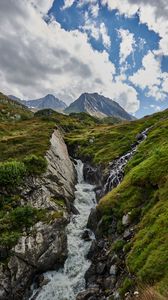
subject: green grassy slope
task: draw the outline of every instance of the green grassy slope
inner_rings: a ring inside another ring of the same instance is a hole
[[[7,181],[8,185],[19,182],[23,175],[30,171],[29,167],[33,158],[35,162],[35,171],[43,172],[46,166],[40,162],[43,158],[50,145],[50,137],[55,127],[59,127],[65,135],[65,140],[75,156],[89,159],[94,164],[101,164],[105,166],[114,159],[128,151],[132,143],[136,141],[136,134],[149,127],[153,126],[149,132],[148,137],[139,147],[136,153],[126,168],[126,173],[123,182],[101,200],[98,206],[100,213],[105,221],[103,230],[105,235],[108,235],[108,227],[113,217],[117,217],[119,235],[122,231],[121,221],[123,214],[129,212],[133,224],[136,228],[135,235],[131,242],[125,246],[127,268],[136,276],[136,281],[152,285],[160,290],[163,294],[168,285],[168,186],[168,111],[158,113],[133,122],[127,122],[115,125],[105,124],[85,114],[74,114],[67,116],[48,110],[38,112],[34,115],[24,107],[12,102],[0,93],[0,187]],[[39,218],[45,217],[42,211],[35,211],[26,207],[22,211],[18,211],[20,200],[19,196],[11,193],[6,196],[1,193],[0,198],[0,246],[11,245],[15,242],[22,227],[29,226]],[[18,219],[22,220],[20,225],[16,223]],[[28,218],[29,222],[25,224]],[[6,174],[10,174],[9,178]]]
[[[108,237],[108,230],[113,218],[117,218],[118,222],[117,230],[120,235],[124,229],[121,225],[123,215],[129,212],[132,223],[135,228],[135,235],[131,242],[125,246],[124,251],[127,252],[126,257],[126,263],[128,268],[136,277],[137,282],[154,286],[164,294],[168,284],[168,110],[130,123],[113,126],[98,126],[93,129],[87,130],[83,130],[82,134],[74,132],[67,136],[67,142],[75,149],[77,154],[89,158],[93,164],[97,163],[105,165],[117,157],[123,154],[130,149],[130,145],[136,140],[136,135],[146,128],[153,126],[149,132],[148,137],[139,147],[136,153],[127,165],[126,172],[123,182],[116,188],[105,196],[100,202],[97,209],[103,218],[103,234]],[[121,241],[119,245],[123,248],[124,242]],[[79,142],[81,148],[75,148]],[[91,138],[94,142],[88,143]]]

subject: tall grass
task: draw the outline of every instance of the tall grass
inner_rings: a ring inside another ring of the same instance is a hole
[[[147,287],[144,289],[140,289],[140,293],[138,297],[135,297],[134,295],[133,300],[138,300],[136,299],[141,300],[168,300],[168,295],[164,297],[154,290],[155,289],[151,287]]]

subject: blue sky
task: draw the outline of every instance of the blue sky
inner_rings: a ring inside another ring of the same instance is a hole
[[[8,0],[2,4],[0,2],[0,24],[1,28],[0,41],[0,89],[7,94],[13,94],[24,99],[33,99],[51,93],[68,103],[72,102],[84,92],[98,92],[118,102],[129,112],[139,117],[164,109],[168,107],[168,4],[163,0],[154,1],[148,0],[123,0],[88,0],[31,0],[24,1],[18,0],[16,4],[13,0]],[[165,9],[160,10],[164,5]]]
[[[142,68],[142,58],[150,51],[156,51],[159,49],[160,35],[153,30],[150,30],[146,24],[141,24],[138,14],[128,17],[122,14],[121,15],[117,9],[110,11],[99,2],[99,6],[100,6],[98,15],[93,19],[97,27],[103,22],[107,29],[111,42],[111,46],[107,49],[103,44],[101,38],[97,40],[90,34],[88,38],[90,43],[94,49],[101,51],[105,50],[108,52],[110,59],[115,66],[116,70],[116,76],[120,76],[122,65],[120,62],[120,50],[121,38],[117,32],[121,29],[127,30],[134,35],[135,44],[132,51],[125,61],[128,65],[128,67],[125,72],[127,78]],[[89,3],[78,8],[78,3],[74,1],[73,5],[66,9],[62,9],[64,5],[64,0],[58,0],[54,1],[53,5],[48,14],[54,16],[64,29],[69,31],[77,29],[83,31],[83,27],[85,26],[85,15],[89,10]],[[146,95],[147,89],[144,90],[136,86],[126,78],[126,82],[136,88],[139,96],[140,106],[138,110],[136,111],[135,116],[139,117],[168,107],[168,94],[163,97],[159,102],[153,97]],[[161,61],[161,70],[164,72],[168,72],[168,56],[158,56]],[[91,13],[89,16],[92,19]]]

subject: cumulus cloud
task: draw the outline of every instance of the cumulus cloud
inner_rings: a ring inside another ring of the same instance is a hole
[[[62,8],[62,9],[66,9],[70,7],[74,4],[75,0],[64,0],[64,4]]]
[[[102,4],[107,6],[109,10],[118,9],[121,14],[125,14],[126,16],[130,17],[136,13],[138,13],[139,14],[140,22],[146,24],[147,24],[149,29],[153,30],[159,34],[161,38],[160,43],[160,52],[164,54],[168,54],[168,1],[166,0],[136,0],[138,1],[130,0],[101,0]]]
[[[136,112],[139,109],[140,105],[140,100],[139,102],[137,91],[132,87],[128,85],[120,80],[120,77],[118,77],[117,79],[116,77],[116,81],[112,86],[113,92],[113,96],[116,101],[129,112],[132,113]]]
[[[128,30],[123,29],[119,29],[118,32],[120,39],[121,37],[120,50],[120,62],[121,66],[126,61],[127,57],[133,53],[134,51],[134,47],[136,44],[134,37],[134,35]]]
[[[161,65],[160,58],[159,58],[151,51],[149,51],[147,55],[143,58],[142,63],[142,68],[140,68],[137,72],[132,75],[134,76],[130,76],[129,79],[134,85],[138,86],[143,90],[147,89],[146,96],[150,96],[155,98],[157,100],[161,100],[165,99],[167,91],[168,91],[167,86],[167,81],[168,75],[167,77],[166,73],[162,73],[161,69]]]
[[[0,37],[0,51],[1,55],[0,66],[1,88],[8,93],[15,93],[22,97],[37,97],[49,92],[57,92],[58,95],[65,100],[74,100],[81,92],[88,91],[102,90],[104,88],[109,90],[115,70],[114,66],[109,60],[108,55],[105,51],[101,53],[92,49],[86,34],[76,30],[70,32],[66,31],[54,20],[47,25],[42,18],[38,10],[32,5],[26,1],[20,0],[16,2],[11,0],[6,1],[2,0],[0,3],[0,24],[1,28]],[[11,15],[13,18],[6,18]]]
[[[102,43],[106,49],[110,48],[111,44],[111,40],[106,27],[104,23],[102,22],[99,24],[96,20],[92,20],[90,17],[88,12],[86,12],[85,15],[85,22],[83,26],[81,27],[82,31],[86,32],[89,36],[93,37],[96,41],[101,40],[102,42]]]
[[[126,109],[130,112],[135,112],[139,106],[139,101],[137,95],[136,90],[126,84],[114,82],[113,77],[115,73],[115,68],[109,57],[108,53],[105,51],[100,52],[93,49],[89,43],[87,34],[78,30],[68,31],[64,30],[56,20],[52,19],[48,25],[44,20],[43,15],[51,8],[45,5],[39,9],[37,6],[38,1],[34,1],[20,0],[16,1],[10,0],[0,0],[0,53],[1,57],[0,62],[0,90],[7,94],[13,94],[24,99],[29,99],[43,96],[48,93],[52,93],[68,103],[76,99],[82,92],[96,92],[101,93],[117,101]],[[108,44],[108,40],[104,39],[104,43]],[[104,28],[101,28],[103,36]],[[49,1],[51,6],[53,1]]]

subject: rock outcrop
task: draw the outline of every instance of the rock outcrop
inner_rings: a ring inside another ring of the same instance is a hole
[[[31,283],[34,276],[41,273],[58,267],[63,264],[67,256],[67,239],[65,229],[69,219],[69,213],[73,204],[74,188],[76,180],[75,170],[68,154],[67,148],[59,131],[55,130],[51,139],[51,146],[46,155],[48,166],[46,173],[39,177],[32,177],[26,178],[23,186],[19,187],[21,198],[21,205],[30,205],[33,207],[46,210],[53,218],[49,219],[48,222],[40,221],[28,230],[25,229],[17,244],[10,252],[10,255],[6,263],[0,265],[0,299],[3,300],[18,300],[23,299],[26,289]],[[59,198],[63,199],[65,203],[65,207],[58,216],[55,214],[60,212],[60,205],[54,200]]]

